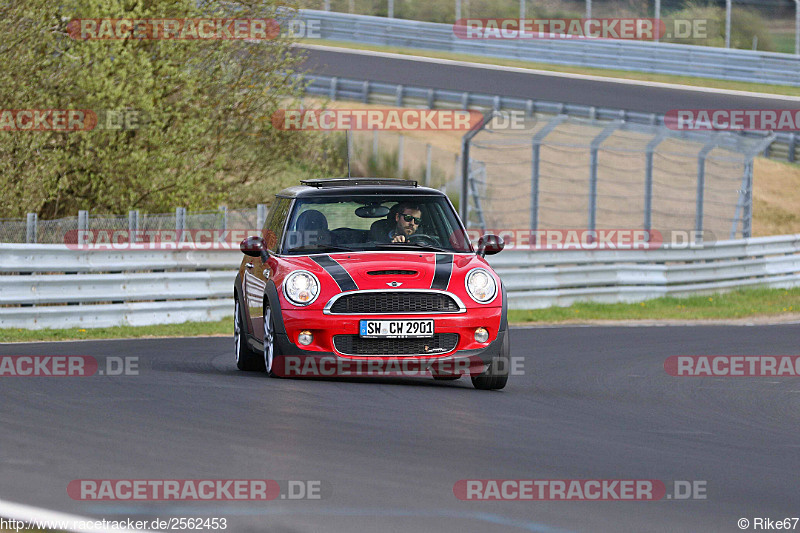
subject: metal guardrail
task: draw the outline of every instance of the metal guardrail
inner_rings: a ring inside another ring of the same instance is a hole
[[[567,306],[579,301],[590,301],[603,303],[636,302],[666,296],[685,296],[714,293],[748,287],[786,288],[800,286],[800,234],[722,241],[694,249],[665,247],[661,249],[644,251],[626,250],[574,250],[506,251],[491,259],[491,263],[507,286],[511,309],[530,309],[554,306]]]
[[[350,100],[370,104],[403,107],[414,107],[472,109],[525,112],[529,116],[538,113],[550,115],[563,115],[611,122],[615,120],[639,124],[664,125],[664,114],[638,112],[626,110],[493,95],[483,93],[463,92],[334,77],[307,73],[302,75],[308,83],[305,89],[307,95],[325,97],[334,100]],[[778,132],[770,134],[775,137],[763,154],[768,157],[794,162],[800,158],[800,138],[797,133]],[[737,133],[742,137],[763,139],[769,135],[760,133]]]
[[[183,244],[177,249],[116,251],[107,249],[85,250],[71,249],[64,245],[48,244],[0,244],[0,282],[0,328],[81,328],[129,325],[139,326],[190,321],[215,321],[233,315],[232,286],[241,255],[229,250],[203,250]]]
[[[310,20],[319,21],[320,35],[322,39],[431,50],[546,63],[677,75],[794,86],[800,86],[800,57],[790,54],[719,48],[703,46],[623,40],[592,39],[464,39],[456,36],[453,25],[371,16],[301,9],[297,17],[306,22]]]
[[[77,250],[61,245],[0,244],[0,264],[5,275],[0,276],[0,328],[72,328],[104,327],[125,324],[136,326],[191,321],[210,321],[232,316],[232,284],[241,255],[227,250],[199,250],[187,244],[176,250]],[[636,302],[667,295],[682,296],[720,292],[741,287],[800,287],[800,234],[719,242],[695,249],[665,247],[657,250],[544,250],[532,251],[508,250],[490,259],[508,289],[511,309],[527,309],[569,305],[578,301],[615,302]]]

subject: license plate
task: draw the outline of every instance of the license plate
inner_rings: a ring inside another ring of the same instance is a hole
[[[360,320],[360,337],[388,338],[419,338],[432,337],[434,334],[434,320]]]

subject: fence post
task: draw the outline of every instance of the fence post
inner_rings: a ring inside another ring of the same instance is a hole
[[[33,244],[37,242],[38,219],[38,215],[35,213],[27,213],[26,236],[26,243]]]
[[[425,174],[424,184],[427,188],[430,186],[431,174],[431,162],[432,148],[429,142],[426,146],[426,161]]]
[[[128,219],[128,242],[138,242],[139,222],[139,210],[129,210]]]
[[[404,147],[404,135],[400,134],[398,141],[398,145],[397,166],[398,168],[397,175],[398,179],[403,177]]]
[[[606,126],[591,142],[590,155],[589,212],[588,230],[596,230],[597,191],[597,182],[598,154],[599,148],[603,141],[611,135],[623,123],[620,121],[615,121]]]
[[[708,154],[719,143],[719,139],[715,138],[705,144],[698,154],[698,160],[696,200],[695,238],[697,243],[701,243],[703,238],[702,234],[703,228],[704,204],[705,161]]]
[[[645,188],[644,207],[644,229],[649,232],[652,224],[652,200],[653,178],[653,163],[654,151],[658,144],[662,142],[665,137],[665,131],[660,131],[653,140],[649,142],[646,148]]]
[[[403,101],[403,93],[404,89],[403,85],[398,85],[396,89],[396,106],[398,107],[402,107]]]
[[[219,210],[221,213],[221,230],[219,237],[219,242],[224,242],[228,227],[228,208],[224,205],[220,205]]]
[[[175,211],[175,218],[176,240],[177,243],[183,242],[183,231],[185,230],[186,218],[186,208],[181,207],[177,207]]]
[[[748,162],[745,167],[746,183],[745,204],[742,233],[743,238],[751,238],[752,220],[752,210],[753,204],[752,200],[753,182],[753,159],[751,158]]]
[[[79,210],[78,215],[78,244],[86,244],[88,235],[89,225],[89,216],[87,210]]]
[[[533,136],[532,141],[531,183],[530,229],[534,232],[538,230],[539,194],[540,164],[540,147],[543,140],[548,135],[560,124],[567,118],[565,115],[558,115],[550,120],[542,129]]]
[[[264,226],[266,221],[267,209],[265,204],[257,204],[256,223],[256,229],[260,233]]]

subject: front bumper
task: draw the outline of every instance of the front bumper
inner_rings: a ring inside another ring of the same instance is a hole
[[[504,339],[508,331],[498,331],[494,340],[477,348],[465,349],[457,349],[449,354],[432,356],[346,356],[330,351],[308,350],[299,348],[286,334],[276,333],[275,340],[281,356],[275,360],[275,374],[286,377],[351,377],[364,376],[409,377],[426,376],[432,373],[441,375],[466,374],[482,374],[493,358],[500,355]]]

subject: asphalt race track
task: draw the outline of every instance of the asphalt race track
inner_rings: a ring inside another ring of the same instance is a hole
[[[778,519],[800,515],[800,435],[800,378],[689,378],[667,376],[662,364],[669,355],[797,355],[800,325],[769,326],[611,327],[512,328],[512,355],[524,358],[524,375],[512,376],[505,391],[475,391],[467,379],[443,383],[424,378],[372,380],[278,380],[235,370],[230,338],[159,339],[0,345],[0,355],[91,355],[104,367],[106,357],[138,357],[139,374],[122,377],[0,377],[0,499],[91,517],[147,519],[171,516],[228,517],[231,532],[369,532],[384,531],[457,532],[738,531],[737,519],[759,517]],[[88,502],[71,500],[65,489],[70,481],[78,479],[242,479],[321,480],[331,489],[324,500],[252,502]],[[462,502],[454,496],[453,485],[460,479],[663,479],[670,493],[674,480],[706,481],[707,500]]]
[[[623,109],[651,113],[665,113],[672,109],[793,109],[799,105],[797,100],[739,95],[632,84],[621,81],[604,81],[566,78],[554,75],[496,70],[470,66],[449,65],[372,55],[368,52],[355,53],[314,49],[309,49],[305,66],[310,72],[337,77],[478,93]]]

